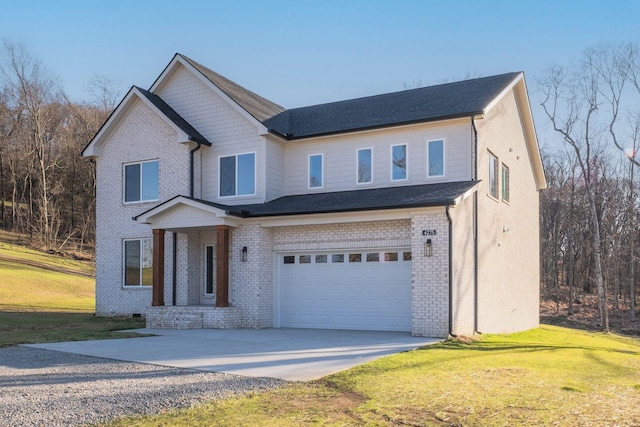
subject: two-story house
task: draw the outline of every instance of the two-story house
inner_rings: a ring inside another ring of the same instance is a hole
[[[539,282],[539,192],[546,184],[523,73],[511,73],[344,101],[286,110],[178,53],[148,90],[133,86],[82,153],[97,162],[97,315],[141,314],[152,328],[259,328],[278,327],[405,331],[424,336],[518,331],[538,326]]]

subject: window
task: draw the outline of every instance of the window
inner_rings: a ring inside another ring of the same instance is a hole
[[[128,164],[124,166],[125,170],[125,181],[124,202],[154,201],[159,199],[159,160]]]
[[[215,275],[214,254],[214,246],[208,244],[205,248],[205,294],[214,294],[214,279]]]
[[[411,261],[412,259],[412,252],[403,252],[403,261]]]
[[[283,260],[284,264],[294,264],[295,262],[295,256],[291,255],[289,256],[284,256]]]
[[[395,145],[391,147],[391,180],[407,180],[407,147],[406,143],[401,145]]]
[[[344,254],[332,254],[332,263],[343,263],[344,261]]]
[[[502,168],[501,172],[502,178],[502,200],[506,202],[509,202],[509,168],[504,164],[502,164]]]
[[[310,264],[311,262],[311,255],[300,255],[299,258],[299,263],[302,264]]]
[[[362,258],[362,255],[358,253],[354,254],[349,254],[349,261],[350,263],[357,262],[361,262]]]
[[[153,279],[152,261],[153,257],[153,246],[152,239],[139,239],[135,240],[124,240],[124,262],[125,266],[124,277],[124,286],[151,286]]]
[[[366,256],[366,261],[369,262],[379,262],[379,253],[367,253]]]
[[[490,161],[489,168],[489,176],[490,196],[494,197],[494,198],[498,199],[499,195],[498,190],[498,170],[499,166],[497,157],[490,153],[489,154]]]
[[[357,149],[357,184],[372,183],[372,148],[367,148],[365,149]]]
[[[220,157],[219,162],[219,192],[221,197],[229,196],[248,195],[255,195],[255,153],[247,153],[232,156]]]
[[[432,141],[428,141],[427,156],[427,173],[428,177],[440,177],[444,176],[444,140],[436,140]]]
[[[318,154],[314,155],[309,155],[309,180],[308,184],[309,188],[319,188],[323,186],[323,158],[322,154]]]
[[[398,261],[398,253],[396,252],[388,252],[386,253],[385,254],[385,261],[388,262]]]
[[[323,263],[327,263],[327,255],[316,255],[315,258],[315,262],[316,264]]]

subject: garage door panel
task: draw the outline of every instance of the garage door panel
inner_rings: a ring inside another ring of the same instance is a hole
[[[295,254],[295,262],[291,264],[284,264],[284,255],[279,255],[278,324],[282,327],[411,331],[411,260],[403,261],[403,255],[408,249],[403,250],[387,250],[304,253]],[[385,252],[395,252],[395,260],[385,262]],[[312,261],[300,264],[300,259]],[[348,262],[359,258],[362,262]],[[342,258],[345,262],[334,262]],[[307,255],[301,259],[300,255]]]

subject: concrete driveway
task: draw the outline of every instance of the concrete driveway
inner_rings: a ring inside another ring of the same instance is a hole
[[[392,332],[293,329],[281,329],[238,330],[200,329],[192,330],[170,330],[140,329],[135,332],[157,335],[149,337],[40,344],[28,345],[34,347],[112,359],[257,377],[270,377],[296,381],[316,379],[381,357],[435,343],[438,339],[413,337],[408,333]]]

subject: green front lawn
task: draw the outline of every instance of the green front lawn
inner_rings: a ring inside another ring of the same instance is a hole
[[[524,425],[593,426],[640,426],[640,342],[633,339],[550,326],[543,326],[539,329],[507,336],[489,335],[470,342],[451,341],[388,357],[309,383],[297,383],[277,390],[207,403],[193,408],[149,417],[121,420],[109,425],[126,426],[247,426],[354,425],[380,426],[393,425],[428,426],[520,426]]]

